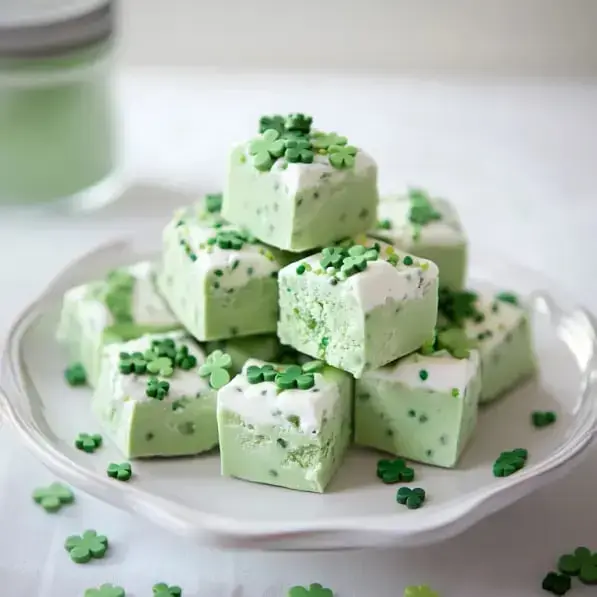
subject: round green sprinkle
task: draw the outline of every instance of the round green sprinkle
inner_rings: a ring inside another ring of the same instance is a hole
[[[299,275],[302,275],[306,270],[305,265],[303,264],[299,264],[296,269],[296,273]]]
[[[170,387],[169,383],[164,380],[160,380],[152,376],[147,382],[146,387],[146,396],[152,398],[159,400],[163,400],[166,395],[168,394]]]
[[[65,379],[70,386],[81,386],[87,384],[87,377],[85,369],[81,363],[74,363],[65,368],[64,375]]]
[[[409,266],[413,264],[413,260],[412,257],[407,255],[407,256],[404,257],[403,260],[404,265]]]
[[[428,374],[427,370],[423,369],[422,368],[419,372],[419,375],[420,379],[424,381],[428,379],[429,374]]]

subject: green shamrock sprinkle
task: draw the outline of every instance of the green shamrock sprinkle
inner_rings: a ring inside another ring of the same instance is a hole
[[[313,134],[312,139],[312,146],[317,150],[327,150],[331,146],[342,146],[347,144],[347,138],[339,135],[334,132],[328,133],[318,132]]]
[[[138,351],[131,354],[126,352],[121,352],[119,356],[119,362],[118,366],[120,373],[126,375],[134,373],[137,374],[142,374],[146,372],[147,366],[147,361],[144,355]]]
[[[499,301],[509,303],[515,305],[519,305],[519,299],[517,295],[513,293],[509,292],[500,292],[494,297]]]
[[[216,193],[212,194],[205,194],[205,207],[208,213],[219,213],[221,210],[223,198],[223,193]]]
[[[271,116],[265,115],[260,118],[259,123],[259,133],[261,134],[269,130],[275,130],[281,134],[283,134],[285,130],[285,118],[280,115],[273,115]]]
[[[74,500],[74,495],[70,488],[60,483],[55,482],[46,487],[35,489],[32,495],[34,502],[38,504],[47,512],[54,513],[60,510],[63,505],[72,503]]]
[[[64,375],[65,379],[69,385],[73,387],[85,385],[87,382],[87,377],[85,369],[82,364],[77,362],[69,365],[64,371]]]
[[[329,267],[339,268],[342,264],[342,262],[347,253],[345,248],[339,247],[327,247],[322,249],[322,256],[320,260],[320,264],[322,268],[326,269]]]
[[[112,478],[116,479],[120,481],[128,481],[132,476],[132,468],[130,463],[126,462],[120,464],[116,463],[110,463],[107,468],[107,475]]]
[[[433,206],[428,193],[420,189],[410,189],[408,193],[410,204],[409,218],[410,222],[416,225],[423,226],[433,221],[441,220],[441,215]]]
[[[384,220],[379,220],[376,225],[377,229],[389,230],[392,228],[392,224],[391,220],[387,219],[382,219]]]
[[[155,377],[151,377],[147,382],[146,387],[146,396],[152,398],[159,400],[163,400],[169,393],[170,385],[167,381],[163,380],[159,380]]]
[[[208,244],[216,244],[220,249],[229,250],[241,250],[246,241],[248,242],[246,235],[234,230],[227,230],[223,231],[218,231],[216,235],[213,239],[208,239]]]
[[[329,162],[335,169],[344,169],[353,167],[355,163],[355,157],[358,151],[356,147],[352,146],[331,145],[328,149],[329,156],[328,157]]]
[[[341,272],[345,274],[346,276],[350,276],[363,271],[367,268],[367,261],[364,256],[347,256],[343,260],[341,268]]]
[[[158,357],[150,361],[147,365],[147,371],[150,373],[159,375],[163,377],[171,377],[174,371],[172,359],[164,356],[165,357]]]
[[[439,290],[438,299],[438,309],[439,313],[446,322],[456,327],[462,327],[466,319],[474,319],[483,314],[476,308],[476,302],[479,296],[475,293],[470,291],[452,291],[443,288]]]
[[[80,450],[90,453],[92,453],[98,448],[102,445],[102,436],[98,434],[79,433],[75,441],[75,447]]]
[[[146,353],[145,357],[149,360],[153,360],[149,354],[153,354],[157,357],[167,357],[171,359],[174,359],[176,355],[176,345],[173,339],[166,338],[162,340],[156,340],[152,341],[151,348],[151,353]]]
[[[524,449],[518,448],[511,451],[502,452],[493,465],[493,474],[497,477],[506,477],[518,471],[524,467],[528,458],[528,452]]]
[[[78,563],[87,563],[93,558],[103,558],[108,548],[108,538],[100,534],[99,536],[95,530],[87,530],[81,535],[74,535],[67,538],[64,545],[66,550],[69,554],[73,562]]]
[[[543,580],[542,585],[543,590],[544,590],[558,596],[563,596],[571,589],[571,578],[567,575],[554,572],[549,572]]]
[[[377,466],[377,477],[387,484],[392,484],[400,482],[412,482],[416,476],[413,468],[407,466],[403,459],[398,458],[393,460],[385,459],[379,460]]]
[[[426,492],[421,488],[416,488],[402,487],[397,491],[396,500],[399,504],[405,505],[409,509],[417,509],[422,506],[426,499]]]
[[[476,347],[476,342],[470,339],[463,330],[456,328],[450,328],[452,329],[442,330],[437,334],[435,346],[436,350],[445,350],[453,357],[459,359],[464,359],[470,357],[470,350]]]
[[[270,170],[276,159],[283,155],[285,148],[285,141],[280,138],[280,132],[274,129],[268,129],[259,137],[250,142],[249,147],[249,153],[253,159],[253,166],[258,170],[264,172]]]
[[[300,365],[290,365],[276,375],[275,382],[279,389],[284,390],[288,390],[297,388],[303,390],[311,389],[314,385],[314,377],[313,373],[305,373]]]
[[[178,586],[170,586],[166,583],[157,583],[152,587],[153,593],[153,597],[182,597],[182,589]]]
[[[96,588],[90,588],[85,590],[84,597],[125,597],[126,593],[122,587],[118,586],[108,583],[103,583],[100,587]]]
[[[542,428],[550,425],[556,422],[557,416],[555,412],[551,411],[534,411],[531,415],[531,420],[534,427],[538,428]]]
[[[587,547],[579,547],[571,554],[566,554],[560,557],[558,561],[558,568],[560,572],[572,576],[578,576],[580,581],[586,584],[597,584],[597,554],[592,553]]]
[[[321,584],[317,583],[312,583],[309,587],[297,586],[290,588],[288,593],[288,597],[334,597],[334,594],[332,590],[328,588],[324,588]]]
[[[439,597],[438,593],[432,590],[429,586],[425,585],[420,585],[418,586],[413,585],[405,587],[403,597]]]
[[[220,350],[215,350],[208,356],[203,364],[199,368],[199,375],[204,378],[209,376],[209,383],[212,388],[217,390],[221,388],[230,381],[230,373],[226,370],[231,367],[232,361],[231,356]]]
[[[197,365],[197,360],[195,356],[189,353],[188,345],[181,345],[177,350],[174,361],[176,366],[183,370],[189,370]]]
[[[314,155],[311,143],[308,139],[291,139],[286,141],[286,149],[284,155],[285,159],[290,163],[312,163],[314,159]]]
[[[251,384],[255,384],[260,383],[265,381],[268,382],[274,381],[277,374],[277,372],[271,364],[266,364],[262,366],[249,366],[246,371],[247,380]]]
[[[286,117],[285,124],[285,129],[288,131],[298,131],[304,134],[308,134],[310,131],[312,123],[313,118],[302,113],[291,113]]]

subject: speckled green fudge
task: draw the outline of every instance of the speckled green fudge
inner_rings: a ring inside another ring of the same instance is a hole
[[[163,233],[163,247],[158,283],[161,292],[175,315],[188,331],[198,340],[207,341],[275,332],[278,311],[277,298],[277,274],[280,267],[289,262],[289,255],[266,246],[236,227],[228,225],[205,226],[193,218],[181,218],[177,216],[166,227]]]
[[[205,361],[205,355],[193,340],[181,332],[167,335],[148,335],[126,343],[108,346],[104,349],[100,376],[92,402],[92,409],[107,434],[126,458],[194,455],[210,450],[218,444],[216,413],[216,390],[211,387],[209,379],[199,376],[198,369]],[[123,373],[123,352],[125,364],[134,358],[136,362],[146,363],[146,367],[157,358],[170,362],[172,373],[168,375],[167,364],[157,374],[146,370],[142,373]],[[149,396],[151,383],[168,384],[167,395]]]
[[[205,226],[222,225],[227,223],[221,215],[221,210],[223,198],[222,193],[212,193],[203,195],[197,200],[189,205],[181,207],[174,212],[173,219],[176,221],[193,221]]]
[[[301,114],[292,114],[285,118],[278,116],[261,118],[259,137],[233,147],[229,158],[222,213],[227,220],[246,228],[262,241],[284,250],[295,252],[317,249],[334,241],[366,231],[374,225],[378,200],[377,181],[377,167],[373,159],[362,150],[347,144],[347,139],[335,133],[325,133],[311,128],[312,119]]]
[[[82,363],[87,373],[88,382],[93,386],[98,378],[101,349],[105,344],[133,339],[147,333],[168,331],[181,327],[158,292],[155,283],[155,269],[152,263],[145,261],[128,267],[119,268],[110,273],[105,280],[95,281],[72,289],[65,293],[57,335],[58,340],[66,346],[71,360]]]
[[[353,382],[349,375],[336,369],[312,362],[303,365],[265,366],[263,361],[249,360],[242,372],[218,392],[218,423],[222,474],[250,481],[280,486],[301,491],[323,492],[341,463],[350,442],[352,410]]]
[[[439,325],[445,328],[454,327],[463,329],[471,340],[475,342],[481,358],[482,386],[480,402],[485,403],[495,399],[533,374],[537,370],[532,343],[530,322],[527,309],[519,297],[511,292],[495,293],[478,293],[473,291],[451,292],[443,289],[440,293],[439,308]]]
[[[379,369],[366,372],[356,384],[355,397],[355,444],[378,449],[408,459],[448,468],[454,467],[473,433],[476,423],[481,380],[478,352],[472,350],[467,358],[457,359],[444,350],[428,356],[415,353]]]
[[[468,242],[455,208],[448,200],[430,196],[426,191],[419,189],[412,189],[405,195],[394,195],[381,198],[378,208],[378,220],[376,229],[371,234],[387,241],[401,249],[433,261],[439,268],[439,286],[461,291],[465,284],[467,261],[467,250]]]
[[[358,378],[367,370],[380,367],[417,349],[433,335],[437,314],[437,267],[432,262],[400,252],[382,241],[375,241],[363,235],[341,246],[328,247],[319,253],[283,268],[279,275],[279,294],[280,316],[278,327],[278,335],[282,343],[351,373]]]
[[[231,371],[235,374],[240,373],[246,361],[252,358],[265,361],[276,361],[282,349],[276,334],[265,334],[261,335],[251,336],[209,342],[204,345],[206,352],[210,353],[217,349],[227,353],[232,359]]]

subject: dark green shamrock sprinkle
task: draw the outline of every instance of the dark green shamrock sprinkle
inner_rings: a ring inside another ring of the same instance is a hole
[[[410,222],[416,225],[423,226],[430,222],[439,220],[441,219],[441,215],[433,206],[428,193],[420,189],[410,189],[408,195],[410,205],[409,218]]]
[[[285,130],[285,118],[280,115],[275,115],[269,116],[265,115],[260,118],[259,123],[259,133],[261,134],[268,130],[272,129],[278,131],[281,135]]]
[[[390,230],[392,227],[392,222],[388,219],[384,219],[377,222],[377,228],[379,229]]]
[[[168,394],[170,387],[169,383],[164,380],[160,380],[152,376],[147,382],[146,387],[146,396],[152,398],[159,400],[163,400]]]
[[[493,465],[493,474],[497,477],[506,477],[522,469],[525,465],[528,458],[528,452],[524,449],[518,448],[513,450],[502,452]]]
[[[398,458],[393,460],[385,459],[379,460],[377,464],[377,477],[387,484],[391,484],[401,482],[412,482],[416,476],[413,468],[407,466],[403,459]]]
[[[95,530],[87,530],[81,535],[74,535],[67,538],[64,545],[66,550],[69,554],[73,562],[78,563],[87,563],[93,558],[103,558],[108,548],[108,538],[100,534],[99,536]]]
[[[416,488],[402,487],[397,491],[396,500],[399,504],[405,505],[409,509],[417,509],[422,506],[426,499],[426,492],[421,488]]]
[[[269,171],[273,165],[276,159],[282,156],[285,150],[285,142],[281,137],[280,132],[274,129],[269,129],[264,131],[261,136],[251,141],[248,149],[249,153],[252,157],[253,166],[258,170],[264,172]]]
[[[229,250],[227,249],[236,250],[240,250],[245,243],[249,243],[253,241],[253,239],[243,232],[232,230],[218,230],[215,237],[209,238],[206,242],[210,245],[217,245],[220,249]]]
[[[112,478],[116,479],[120,481],[128,481],[132,476],[132,468],[130,463],[126,462],[120,464],[116,463],[110,463],[106,470],[108,476]]]
[[[549,572],[542,581],[542,589],[555,595],[562,596],[566,594],[571,589],[571,578],[565,574],[559,574],[555,572]]]
[[[139,352],[130,353],[124,352],[119,353],[119,362],[118,366],[120,373],[126,375],[134,373],[137,374],[142,374],[146,372],[147,366],[147,361],[143,354]]]
[[[509,292],[500,292],[494,297],[499,301],[509,303],[515,305],[519,305],[519,299],[517,295],[513,293]]]
[[[188,345],[181,345],[176,352],[174,361],[176,366],[185,371],[191,369],[197,365],[197,360],[195,356],[189,353]]]
[[[204,378],[208,376],[210,386],[214,389],[218,390],[230,381],[230,374],[228,371],[232,364],[232,359],[230,355],[220,350],[214,350],[206,359],[204,363],[199,368],[199,376]]]
[[[323,587],[320,583],[314,583],[309,585],[309,587],[297,586],[291,587],[288,592],[288,597],[334,597],[334,593],[331,589]]]
[[[302,113],[291,113],[286,117],[285,124],[285,129],[288,131],[299,131],[307,135],[310,131],[312,123],[313,118]]]
[[[314,159],[314,155],[310,141],[306,139],[291,139],[286,141],[286,149],[284,155],[285,159],[290,163],[312,163]]]
[[[38,504],[47,512],[54,513],[60,510],[63,505],[72,503],[74,500],[74,495],[70,488],[65,485],[56,482],[46,487],[35,489],[32,495],[34,502]]]
[[[182,597],[182,589],[178,586],[170,586],[166,583],[161,582],[154,585],[152,589],[153,593],[153,597]]]
[[[270,364],[266,364],[262,366],[249,366],[246,371],[247,381],[252,384],[255,384],[263,382],[269,382],[274,381],[277,374],[277,372],[274,367]]]
[[[79,433],[75,441],[75,447],[80,450],[84,451],[88,453],[93,453],[98,448],[102,445],[102,436],[98,434]]]
[[[357,147],[345,145],[332,145],[328,147],[328,158],[330,165],[337,169],[345,169],[352,168],[356,162],[355,157],[358,151]]]
[[[572,576],[578,576],[580,581],[586,584],[597,584],[597,554],[592,553],[587,547],[579,547],[571,554],[566,554],[560,557],[558,561],[558,568],[560,572]]]
[[[223,197],[222,193],[215,193],[213,194],[209,194],[205,195],[205,206],[206,210],[210,213],[220,213],[222,205]]]
[[[551,411],[534,411],[531,415],[531,420],[534,427],[538,428],[542,428],[550,425],[556,422],[557,416],[555,412]]]
[[[479,296],[475,293],[470,291],[453,291],[443,288],[438,292],[438,311],[442,318],[451,325],[457,327],[462,327],[467,319],[475,319],[481,312],[477,309],[476,302]]]
[[[74,363],[65,368],[64,375],[65,379],[69,385],[74,387],[79,386],[85,385],[87,381],[87,377],[85,369],[81,363]]]
[[[151,346],[151,352],[157,357],[167,357],[171,359],[174,359],[176,355],[176,345],[173,339],[167,338],[162,340],[153,340]],[[146,352],[145,357],[149,360],[153,360]]]
[[[284,390],[288,390],[297,388],[303,390],[308,390],[314,386],[314,377],[313,373],[305,373],[300,365],[291,365],[286,367],[276,375],[275,382],[279,389]]]

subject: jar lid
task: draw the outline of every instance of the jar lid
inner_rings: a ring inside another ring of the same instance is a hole
[[[82,48],[106,40],[115,32],[115,0],[72,0],[68,2],[53,0],[12,0],[14,4],[9,0],[8,10],[3,9],[0,19],[0,58],[22,58],[51,57]]]

